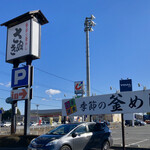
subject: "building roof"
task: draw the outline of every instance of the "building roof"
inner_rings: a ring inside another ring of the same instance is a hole
[[[31,115],[37,115],[37,111],[39,116],[41,115],[42,116],[47,115],[45,116],[52,115],[60,114],[61,116],[62,113],[62,109],[50,109],[46,110],[32,110],[30,111]]]
[[[15,25],[19,24],[32,18],[36,18],[41,25],[43,25],[47,23],[48,23],[48,21],[41,11],[40,10],[36,10],[34,11],[30,11],[13,19],[10,20],[0,25],[2,26],[11,27]]]

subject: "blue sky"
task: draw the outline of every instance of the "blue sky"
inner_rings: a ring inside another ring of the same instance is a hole
[[[119,89],[119,80],[122,79],[131,78],[133,83],[133,90],[142,90],[138,87],[138,83],[140,83],[149,89],[150,87],[150,37],[150,0],[144,0],[82,0],[78,1],[68,0],[43,0],[45,1],[37,0],[1,0],[0,11],[1,16],[0,19],[0,24],[5,22],[29,11],[36,10],[41,10],[45,17],[49,20],[48,24],[42,26],[41,49],[41,58],[33,61],[34,73],[33,98],[31,102],[31,109],[36,109],[36,104],[39,104],[39,109],[54,109],[61,108],[61,102],[65,94],[67,99],[74,96],[74,81],[86,81],[86,45],[84,27],[84,22],[86,17],[90,17],[92,13],[96,17],[95,21],[97,25],[93,28],[95,32],[90,32],[90,64],[91,86],[91,94],[93,93],[98,95],[111,93]],[[0,27],[0,66],[1,70],[0,79],[0,107],[2,107],[6,110],[11,108],[10,104],[6,104],[5,99],[10,96],[11,87],[10,87],[12,64],[10,64],[5,62],[6,47],[6,37],[7,31],[6,27]],[[18,103],[18,107],[24,114],[24,101],[20,101]],[[110,91],[110,86],[114,87],[114,91]]]

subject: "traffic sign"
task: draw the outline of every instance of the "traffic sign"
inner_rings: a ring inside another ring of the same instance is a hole
[[[12,88],[16,87],[20,87],[27,86],[29,85],[30,71],[30,69],[31,71],[30,66],[26,66],[24,67],[16,68],[12,69],[12,75],[11,86]]]
[[[11,92],[11,98],[14,100],[22,100],[30,98],[29,97],[29,89],[27,88],[23,88],[25,89],[21,89],[13,90]]]
[[[84,86],[84,82],[82,81],[78,81],[74,83],[75,90],[75,94],[84,94],[85,93]]]
[[[13,100],[11,97],[9,97],[6,99],[6,103],[11,104],[12,104]]]

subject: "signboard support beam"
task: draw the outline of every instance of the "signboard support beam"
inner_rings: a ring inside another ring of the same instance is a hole
[[[15,107],[17,107],[17,101],[13,101],[12,104],[12,109],[11,122],[11,134],[15,134],[16,132],[16,120]],[[16,60],[13,65],[13,68],[18,68],[19,64]],[[15,88],[14,88],[12,89],[17,89]]]
[[[124,114],[122,112],[121,117],[122,123],[121,121],[122,125],[122,140],[123,146],[123,150],[125,150],[125,139],[124,126]]]
[[[29,91],[28,90],[29,96],[30,97],[26,100],[25,101],[25,113],[24,128],[24,135],[29,135],[30,133],[30,114],[31,100],[31,89],[30,91],[31,85],[31,77],[32,79],[31,75],[32,76],[30,73],[29,79],[29,83],[28,87]],[[32,59],[29,58],[26,63],[26,65],[30,65],[30,67],[32,63]]]
[[[123,92],[132,91],[132,80],[130,79],[122,80],[121,78],[120,83],[120,92]],[[122,124],[122,138],[123,150],[125,150],[125,135],[124,122],[124,115],[122,112],[121,116]]]

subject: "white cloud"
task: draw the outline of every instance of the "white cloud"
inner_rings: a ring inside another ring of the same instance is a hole
[[[45,98],[42,98],[42,101],[49,101]]]
[[[60,90],[50,89],[48,90],[46,90],[45,93],[49,95],[51,97],[53,95],[60,94],[62,92]]]
[[[10,87],[11,86],[11,82],[7,82],[9,83],[0,83],[1,86]]]
[[[11,86],[11,82],[10,82],[4,86],[9,87]]]

